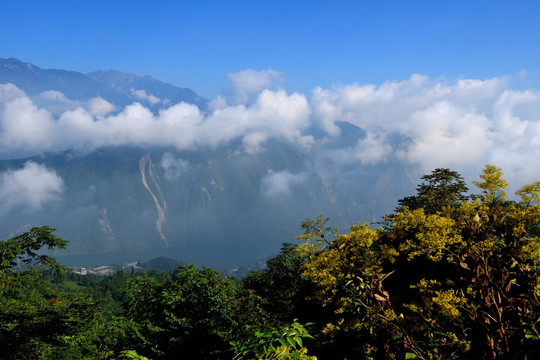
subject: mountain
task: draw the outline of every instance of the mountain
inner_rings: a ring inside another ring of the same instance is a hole
[[[176,87],[170,84],[159,81],[149,76],[140,77],[136,75],[123,73],[113,70],[92,72],[88,74],[83,74],[79,72],[55,69],[44,69],[29,63],[25,63],[13,58],[0,59],[0,84],[11,83],[23,90],[28,94],[34,96],[49,90],[60,91],[68,98],[72,100],[87,100],[94,97],[100,97],[119,106],[125,106],[137,101],[147,102],[152,107],[170,103],[188,102],[202,107],[206,105],[207,100],[200,96],[190,89]]]
[[[113,103],[127,103],[130,99],[122,94],[111,90],[80,72],[52,69],[45,70],[29,63],[25,63],[13,58],[8,59],[0,59],[0,83],[12,83],[30,95],[37,95],[42,92],[51,90],[60,91],[69,98],[75,100],[85,100],[90,98],[99,96]]]
[[[113,70],[107,71],[97,71],[86,74],[86,76],[110,90],[122,94],[128,98],[138,100],[144,97],[153,96],[150,105],[177,104],[175,103],[186,102],[196,105],[201,108],[205,108],[208,100],[198,95],[192,90],[188,88],[179,88],[167,83],[164,83],[155,79],[148,75],[142,77]],[[142,91],[146,92],[137,96],[137,91]]]
[[[167,135],[167,139],[190,135],[196,125],[198,137],[224,135],[225,141],[205,141],[203,137],[184,147],[142,141],[138,144],[105,145],[39,153],[33,156],[0,160],[0,237],[7,238],[37,225],[49,225],[57,230],[56,234],[70,241],[67,249],[54,253],[66,265],[99,265],[150,259],[163,256],[219,269],[236,268],[253,259],[263,259],[277,252],[283,242],[291,242],[301,233],[300,224],[307,218],[315,219],[319,212],[330,218],[332,227],[344,228],[359,222],[376,222],[395,208],[399,199],[412,193],[419,175],[417,170],[392,159],[372,163],[351,157],[351,149],[369,142],[365,130],[347,121],[334,122],[336,135],[330,137],[316,124],[305,128],[302,134],[290,136],[279,127],[288,126],[288,106],[284,112],[273,110],[291,99],[278,92],[266,92],[260,103],[206,110],[206,100],[190,90],[175,87],[146,76],[141,77],[114,71],[98,71],[87,74],[63,70],[46,70],[14,59],[0,60],[0,84],[11,82],[31,97],[48,90],[58,91],[84,105],[91,97],[101,96],[119,108],[134,101],[142,102],[140,106],[131,105],[110,116],[92,117],[89,111],[73,109],[50,113],[34,104],[31,99],[0,102],[0,120],[19,132],[20,137],[6,137],[0,128],[0,145],[34,146],[56,136],[56,141],[62,141],[64,134],[92,142],[133,131],[143,124],[167,124],[162,129],[174,129],[174,133],[157,132],[151,136]],[[228,135],[240,125],[248,124],[248,135]],[[251,129],[248,116],[254,116],[255,125],[267,130],[270,135]],[[408,140],[396,137],[393,144],[396,149],[408,146]],[[91,138],[84,137],[87,129],[103,135]],[[189,126],[170,128],[187,118]],[[296,138],[312,140],[307,148]],[[175,106],[176,102],[189,102],[195,106]],[[33,116],[40,120],[34,125],[26,124]],[[74,126],[80,125],[84,131],[75,133]],[[270,117],[262,114],[270,106]],[[115,132],[103,132],[107,126]],[[157,111],[168,106],[170,111]],[[42,130],[51,136],[42,137]]]
[[[390,212],[396,205],[396,200],[412,188],[407,171],[397,164],[390,164],[376,169],[352,168],[333,179],[323,172],[317,172],[290,192],[274,194],[266,192],[264,185],[271,174],[287,171],[298,172],[307,158],[290,144],[276,141],[258,154],[249,155],[228,147],[204,151],[178,151],[172,148],[150,149],[125,147],[103,148],[90,153],[79,154],[75,152],[50,153],[23,159],[0,161],[0,172],[22,167],[30,161],[52,169],[63,179],[65,190],[60,199],[52,202],[43,210],[14,209],[0,217],[0,228],[4,229],[3,237],[12,236],[5,230],[16,231],[27,230],[31,224],[47,224],[57,229],[58,235],[70,240],[69,247],[56,255],[74,255],[64,259],[70,263],[115,263],[163,255],[176,258],[186,262],[221,268],[238,266],[251,259],[260,258],[275,252],[283,242],[291,242],[300,233],[299,226],[305,218],[315,218],[320,211],[331,218],[333,226],[342,228],[360,221],[379,221],[382,214]]]

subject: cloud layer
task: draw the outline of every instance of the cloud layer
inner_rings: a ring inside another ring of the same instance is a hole
[[[282,171],[278,172],[273,172],[264,177],[262,181],[262,188],[265,195],[270,197],[289,196],[293,191],[295,186],[300,186],[306,182],[308,178],[308,173],[303,172],[298,174],[293,174],[288,171]]]
[[[315,88],[311,94],[289,93],[279,87],[281,74],[273,70],[258,71],[246,70],[236,74],[229,74],[233,91],[228,101],[218,96],[207,109],[200,109],[193,105],[182,103],[165,107],[155,114],[142,104],[156,104],[160,101],[139,90],[142,103],[135,103],[120,110],[100,97],[84,103],[71,101],[59,92],[47,92],[33,99],[12,84],[0,85],[0,157],[15,154],[25,155],[72,148],[90,150],[107,145],[167,145],[182,149],[213,147],[239,139],[245,152],[253,154],[261,150],[269,139],[278,138],[297,144],[302,151],[312,152],[313,156],[329,156],[330,152],[323,146],[342,135],[340,122],[347,121],[364,130],[366,135],[341,148],[334,146],[331,153],[339,161],[368,165],[393,160],[420,167],[426,172],[438,167],[449,167],[475,179],[485,163],[492,163],[502,167],[509,180],[516,179],[521,183],[540,179],[540,168],[533,165],[540,156],[540,91],[533,89],[514,89],[510,78],[444,80],[430,78],[416,74],[403,81],[391,81],[378,85],[337,85],[329,89]],[[287,192],[290,174],[279,174],[268,182],[268,192]]]
[[[21,207],[28,210],[35,210],[39,209],[46,203],[58,199],[64,189],[63,181],[54,171],[36,163],[28,161],[21,169],[10,170],[0,173],[0,214],[17,207]]]

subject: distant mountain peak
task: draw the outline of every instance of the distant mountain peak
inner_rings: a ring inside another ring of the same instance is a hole
[[[55,69],[42,69],[35,65],[21,61],[15,58],[0,59],[0,84],[12,83],[30,95],[37,95],[45,91],[52,90],[60,91],[70,99],[77,100],[87,100],[94,97],[101,97],[117,106],[125,106],[137,101],[141,101],[132,90],[143,90],[147,94],[168,101],[164,102],[143,104],[156,110],[164,104],[173,104],[184,102],[194,104],[201,108],[205,108],[208,100],[200,96],[189,88],[181,88],[155,79],[149,75],[140,76],[111,69],[107,71],[99,70],[85,74],[74,71]]]
[[[11,57],[12,58],[4,59],[0,58],[0,63],[10,64],[23,65],[28,64],[30,63],[25,63],[15,58]]]
[[[12,69],[19,69],[32,71],[41,70],[40,68],[30,63],[23,62],[15,58],[1,59],[0,57],[0,68],[3,67],[3,68]]]
[[[115,70],[97,71],[86,74],[91,79],[107,87],[112,90],[117,91],[129,97],[133,97],[133,90],[143,90],[149,95],[153,95],[160,99],[166,99],[173,104],[181,102],[186,102],[194,104],[202,108],[206,107],[208,100],[198,95],[192,90],[188,88],[180,88],[170,84],[157,80],[149,75],[140,76],[133,74],[125,73]]]
[[[131,83],[135,81],[141,77],[134,74],[121,72],[115,69],[111,69],[106,71],[99,70],[85,74],[87,76],[95,81],[102,83],[105,85],[120,83]]]

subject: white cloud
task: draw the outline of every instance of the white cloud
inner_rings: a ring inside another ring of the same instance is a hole
[[[214,111],[226,108],[228,105],[225,99],[218,95],[218,96],[210,101],[208,105],[208,110],[212,112],[214,112]]]
[[[511,90],[509,79],[503,77],[484,80],[472,79],[463,79],[453,82],[433,80],[421,75],[414,75],[407,80],[396,82],[387,82],[379,86],[371,85],[345,85],[329,89],[315,88],[310,101],[315,121],[331,138],[340,135],[337,121],[348,121],[367,131],[367,138],[359,142],[363,147],[350,149],[362,163],[382,161],[392,156],[407,163],[420,165],[425,172],[437,167],[450,167],[475,179],[485,163],[513,164],[508,178],[515,176],[519,183],[540,179],[540,170],[532,170],[530,164],[524,163],[525,159],[540,158],[540,143],[538,139],[538,129],[540,121],[540,92],[536,90]],[[396,144],[391,142],[398,137],[411,139],[410,146],[392,150]],[[515,166],[516,162],[521,163],[520,167]]]
[[[83,105],[80,101],[68,99],[62,92],[53,90],[49,90],[39,94],[39,95],[32,98],[33,103],[38,107],[45,109],[50,112],[53,116],[62,114],[63,112],[75,109]]]
[[[36,154],[46,151],[55,151],[73,148],[88,150],[107,145],[157,145],[174,146],[181,150],[202,146],[214,147],[238,138],[242,139],[245,150],[252,154],[260,150],[267,139],[274,138],[283,138],[289,141],[298,143],[307,148],[314,142],[313,137],[302,133],[310,126],[311,109],[305,96],[297,93],[287,94],[283,89],[273,91],[264,88],[250,105],[228,105],[221,97],[212,102],[213,107],[203,113],[195,105],[180,103],[161,110],[156,115],[140,103],[129,105],[119,112],[111,114],[114,106],[102,98],[94,98],[85,103],[75,104],[58,91],[48,91],[33,100],[27,97],[9,97],[0,108],[0,156],[16,153],[20,156]],[[268,83],[259,79],[256,86],[244,79],[245,86],[253,90]],[[61,107],[69,103],[69,108],[59,114],[51,110],[52,104],[57,104]],[[272,78],[276,73],[270,70],[263,73],[262,78]],[[45,100],[52,102],[41,108],[37,102]],[[249,77],[245,74],[236,80],[241,83],[240,78],[253,77],[253,73],[249,71]],[[17,93],[16,88],[10,87],[8,91]]]
[[[282,81],[280,72],[270,69],[261,71],[257,71],[252,69],[248,69],[235,73],[229,73],[228,76],[231,82],[233,93],[233,103],[238,104],[244,104],[248,102],[250,94],[258,93],[265,89],[275,89],[278,84]]]
[[[28,210],[35,210],[40,208],[46,203],[52,201],[57,200],[63,191],[63,181],[54,171],[34,162],[29,161],[24,164],[23,168],[15,170],[9,170],[0,174],[0,211],[8,211],[15,207],[21,207]]]
[[[132,88],[131,87],[131,92],[135,97],[137,100],[150,103],[151,105],[155,105],[161,101],[159,98],[151,94],[146,94],[148,93],[144,90],[136,90]]]
[[[425,171],[431,170],[438,167],[474,167],[483,161],[492,146],[490,120],[483,115],[474,112],[466,111],[447,101],[440,101],[425,109],[419,110],[411,115],[405,134],[411,137],[416,144],[405,151],[399,152],[404,161],[422,164]]]
[[[51,137],[54,132],[55,122],[50,112],[44,109],[40,109],[32,103],[30,99],[26,97],[19,97],[4,104],[4,108],[0,115],[1,132],[0,135],[0,145],[4,148],[25,151],[31,150],[44,151],[51,149],[54,144],[54,139]]]
[[[67,98],[62,92],[53,90],[49,90],[39,94],[38,97],[41,98],[53,101],[65,102],[69,100]]]
[[[292,141],[305,140],[302,131],[310,125],[310,108],[305,96],[297,93],[289,95],[283,90],[274,91],[263,90],[252,105],[237,105],[219,109],[209,114],[200,125],[197,143],[215,146],[225,142],[257,132],[259,133],[258,138],[262,140],[261,133],[267,137],[280,137]],[[252,134],[245,140],[254,140]]]
[[[106,100],[100,97],[96,97],[91,99],[88,101],[88,108],[90,112],[93,116],[104,116],[115,110],[115,106]]]
[[[258,132],[254,132],[246,135],[242,138],[242,143],[244,147],[246,153],[251,154],[256,154],[262,150],[262,145],[267,139],[266,134]]]
[[[353,149],[355,158],[359,159],[363,165],[370,164],[375,164],[380,162],[384,162],[392,153],[392,148],[385,139],[373,133],[368,132],[366,138],[359,140],[355,148]]]
[[[237,101],[231,104],[218,96],[204,112],[192,104],[180,103],[161,110],[156,114],[138,102],[113,113],[113,105],[98,97],[85,103],[75,103],[57,92],[46,92],[31,100],[13,84],[0,85],[0,156],[37,154],[41,152],[74,148],[88,150],[107,145],[157,145],[174,146],[179,150],[218,146],[239,139],[245,152],[253,154],[265,148],[265,143],[274,138],[283,139],[304,149],[314,159],[324,157],[343,164],[354,162],[365,165],[394,160],[421,167],[426,173],[436,167],[450,167],[470,178],[476,178],[485,163],[493,163],[508,169],[508,181],[513,177],[520,183],[540,179],[540,168],[531,165],[540,157],[540,90],[516,90],[512,88],[512,79],[504,77],[488,79],[461,79],[454,81],[430,78],[416,74],[403,81],[389,81],[379,85],[369,84],[340,85],[329,89],[315,88],[308,99],[304,94],[288,93],[275,85],[280,81],[280,74],[273,70],[261,71],[246,70],[229,76],[237,95],[241,97],[252,95],[248,102]],[[349,138],[347,144],[340,144],[342,130],[338,124],[345,120],[363,129],[361,139]],[[308,132],[315,128],[321,129],[326,138],[314,137]],[[69,107],[58,114],[52,110],[54,104]],[[407,145],[398,146],[396,139],[407,139]],[[148,101],[150,94],[138,93]],[[331,150],[324,146],[333,143]],[[40,105],[46,99],[48,105]]]
[[[189,162],[185,160],[180,158],[176,158],[171,152],[164,153],[160,162],[160,166],[164,169],[166,178],[169,180],[173,180],[178,179],[181,175],[189,170],[190,166]]]
[[[5,84],[0,84],[0,104],[14,99],[20,97],[25,97],[26,93],[13,84],[9,83]]]
[[[308,174],[306,173],[293,174],[288,171],[281,171],[279,172],[273,172],[267,175],[262,181],[262,185],[263,191],[266,196],[273,197],[290,195],[294,187],[299,186],[305,183],[308,178]]]

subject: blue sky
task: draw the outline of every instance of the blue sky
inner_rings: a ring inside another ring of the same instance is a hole
[[[20,1],[3,1],[0,16],[0,58],[14,57],[44,68],[60,68],[84,72],[113,69],[140,75],[149,74],[160,80],[191,88],[205,97],[213,98],[228,86],[228,73],[235,73],[245,69],[266,70],[270,68],[281,72],[284,89],[308,94],[316,85],[328,89],[334,84],[381,84],[387,81],[408,79],[414,73],[453,80],[463,78],[485,79],[503,76],[518,77],[525,87],[540,87],[540,1],[252,1]]]

